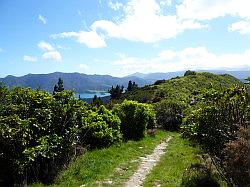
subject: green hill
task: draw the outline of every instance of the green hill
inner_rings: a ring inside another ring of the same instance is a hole
[[[205,73],[196,73],[195,75],[191,75],[180,77],[173,78],[170,80],[162,80],[158,81],[153,85],[145,86],[134,91],[128,92],[122,95],[122,99],[135,100],[141,102],[154,103],[158,102],[162,100],[169,100],[179,102],[184,104],[188,104],[192,103],[195,97],[199,95],[202,90],[209,89],[222,90],[230,87],[236,85],[244,85],[241,81],[230,75],[226,74],[220,75],[209,73],[203,72]]]

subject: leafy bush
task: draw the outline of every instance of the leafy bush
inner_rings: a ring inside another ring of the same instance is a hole
[[[205,93],[203,98],[204,102],[200,107],[192,112],[185,120],[182,127],[183,134],[184,136],[197,142],[200,144],[208,151],[212,154],[219,156],[221,155],[221,151],[224,147],[224,144],[230,141],[235,139],[236,133],[240,127],[244,127],[250,117],[249,108],[250,99],[246,89],[241,87],[236,87],[234,88],[228,89],[222,92],[214,91],[208,91]]]
[[[151,129],[155,127],[155,114],[153,110],[151,105],[139,103],[135,101],[131,101],[125,100],[125,101],[114,108],[113,111],[114,114],[118,115],[121,121],[121,131],[124,139],[127,140],[138,140],[142,139],[145,135],[146,128]]]
[[[103,106],[101,106],[98,110],[97,112],[93,111],[86,117],[82,117],[82,126],[79,130],[80,140],[81,144],[85,145],[89,145],[92,148],[108,147],[109,146],[113,143],[118,142],[121,140],[120,127],[120,120],[117,116],[113,114]]]
[[[163,83],[167,80],[164,79],[163,80],[159,80],[155,81],[154,85],[158,85]]]
[[[250,138],[249,124],[250,118],[250,98],[246,88],[237,86],[235,87],[221,92],[213,91],[204,92],[204,103],[192,112],[185,120],[182,126],[182,132],[184,136],[200,144],[212,157],[213,161],[222,175],[230,186],[247,186],[249,183],[249,174],[250,162],[249,164],[250,146],[249,142]]]
[[[250,165],[250,127],[246,127],[248,128],[243,128],[236,134],[238,134],[237,139],[226,144],[226,148],[222,151],[225,156],[222,163],[226,171],[227,177],[234,181],[232,182],[238,186],[248,186],[250,183],[250,171],[249,173]]]
[[[195,71],[187,70],[184,74],[184,76],[195,75],[196,75],[196,72]]]
[[[0,148],[0,161],[1,169],[6,172],[0,178],[4,185],[6,184],[10,185],[14,183],[17,185],[23,185],[28,182],[38,179],[46,183],[51,182],[63,164],[67,163],[73,153],[76,131],[80,113],[82,114],[86,109],[85,104],[73,97],[73,92],[67,91],[56,93],[54,97],[44,91],[28,89],[29,88],[14,88],[13,90],[9,90],[4,87],[0,87],[1,94],[0,97],[1,102],[0,107]]]
[[[180,126],[182,122],[183,114],[182,109],[183,111],[183,106],[177,103],[169,101],[163,101],[159,103],[158,103],[155,105],[156,115],[157,124],[166,130],[170,130],[171,131],[175,130],[179,130]]]

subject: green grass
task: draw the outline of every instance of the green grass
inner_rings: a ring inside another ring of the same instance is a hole
[[[155,185],[160,184],[162,187],[166,186],[167,187],[176,187],[180,186],[181,182],[182,176],[185,170],[191,163],[196,163],[200,161],[195,157],[195,156],[200,153],[200,150],[189,145],[188,141],[185,140],[181,138],[179,133],[172,133],[172,137],[173,137],[167,148],[166,154],[164,154],[160,160],[160,161],[153,169],[146,179],[143,186],[148,187],[157,186]]]
[[[156,93],[163,93],[164,95],[163,99],[176,102],[181,103],[188,105],[193,97],[197,96],[196,94],[205,89],[209,89],[214,88],[212,89],[218,90],[225,89],[234,86],[235,84],[242,85],[244,84],[234,77],[229,75],[218,75],[210,73],[204,73],[197,73],[196,75],[184,76],[165,81],[164,83],[157,85],[146,86],[134,91],[126,93],[122,96],[122,99],[135,100],[142,102],[146,100],[148,102],[152,102],[154,97]]]
[[[152,137],[147,136],[147,137],[140,141],[130,141],[123,143],[119,145],[115,145],[105,149],[90,151],[83,155],[78,157],[68,168],[67,170],[61,172],[56,182],[53,186],[69,186],[71,187],[84,185],[87,186],[106,186],[107,181],[112,181],[112,186],[121,186],[128,178],[137,168],[139,164],[139,157],[151,154],[153,150],[161,141],[173,133],[161,131],[157,131],[156,136]],[[33,187],[43,186],[44,185],[38,184],[32,184]]]

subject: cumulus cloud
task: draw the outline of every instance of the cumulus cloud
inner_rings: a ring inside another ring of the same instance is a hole
[[[209,20],[228,15],[233,16],[250,19],[250,12],[248,8],[249,6],[250,8],[250,1],[246,0],[208,0],[184,0],[181,4],[177,6],[177,16],[183,19],[207,20]]]
[[[58,38],[76,38],[79,43],[84,44],[88,47],[91,48],[99,48],[106,47],[106,45],[105,41],[103,37],[99,35],[98,34],[96,31],[90,31],[88,32],[84,31],[81,31],[77,32],[65,32],[51,35],[51,37],[55,39]]]
[[[153,0],[131,0],[123,7],[124,16],[119,23],[107,20],[102,20],[96,21],[92,24],[91,29],[96,30],[100,29],[103,31],[110,37],[117,38],[121,38],[133,41],[139,41],[148,43],[152,43],[164,39],[168,39],[173,37],[187,29],[199,29],[205,26],[201,24],[192,20],[182,20],[178,19],[175,15],[164,15],[160,13],[161,9],[160,4]]]
[[[57,51],[47,51],[49,52],[45,52],[42,56],[42,58],[46,60],[61,61],[62,59],[61,54]]]
[[[250,5],[250,1],[246,0],[219,0],[221,1],[215,0],[184,0],[181,4],[177,6],[177,16],[181,19],[186,19],[202,21],[205,20],[210,20],[225,16],[229,16],[233,17],[238,18],[241,20],[237,22],[236,22],[232,24],[228,28],[229,31],[237,31],[241,34],[249,34],[250,32],[250,13],[249,9]]]
[[[43,16],[40,14],[39,13],[38,20],[44,24],[48,23],[47,22],[47,19]]]
[[[26,55],[23,56],[23,61],[32,62],[37,62],[37,57]]]
[[[62,59],[60,52],[55,49],[50,43],[43,41],[42,41],[38,43],[38,47],[44,51],[45,51],[42,56],[42,58],[46,60],[61,61]]]
[[[154,57],[149,59],[124,56],[117,60],[112,62],[113,65],[116,65],[122,68],[122,71],[118,73],[122,73],[125,75],[132,72],[136,70],[136,71],[148,73],[153,72],[165,72],[180,71],[189,69],[194,70],[225,70],[246,69],[250,69],[250,65],[249,61],[250,57],[250,49],[245,51],[241,53],[227,53],[219,55],[208,51],[205,47],[198,47],[194,48],[190,47],[179,51],[167,50],[161,51],[158,55]]]
[[[38,47],[43,50],[46,51],[51,51],[55,50],[53,46],[49,43],[42,41],[38,43]]]
[[[238,21],[240,22],[236,22],[231,25],[228,29],[230,31],[238,31],[239,33],[244,35],[245,34],[250,34],[250,21]]]

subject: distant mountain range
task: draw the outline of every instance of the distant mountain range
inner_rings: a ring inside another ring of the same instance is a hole
[[[14,86],[30,87],[34,89],[38,89],[37,88],[52,92],[55,84],[56,84],[59,77],[63,79],[64,88],[76,91],[78,93],[82,93],[88,91],[106,91],[111,88],[112,85],[116,86],[117,84],[127,86],[129,80],[135,81],[140,87],[153,82],[144,79],[132,76],[133,77],[126,77],[120,78],[107,75],[90,75],[78,73],[68,73],[54,72],[56,73],[42,74],[29,74],[24,76],[18,77],[12,76],[10,75],[4,78],[0,78],[0,81],[5,83],[8,87],[12,88]]]
[[[14,76],[10,75],[4,78],[0,78],[0,81],[5,83],[8,87],[12,88],[14,86],[30,87],[34,89],[43,89],[52,93],[54,85],[58,82],[58,78],[62,78],[64,83],[64,87],[67,89],[73,90],[78,93],[82,93],[88,91],[106,91],[112,87],[110,86],[123,85],[125,88],[127,85],[129,80],[135,81],[139,86],[143,86],[147,84],[153,84],[156,80],[160,80],[164,79],[167,80],[177,76],[182,76],[186,71],[177,71],[179,72],[157,73],[148,73],[150,74],[137,73],[124,77],[120,78],[107,75],[90,75],[78,73],[64,73],[58,72],[46,74],[30,74],[19,77]],[[229,74],[243,81],[245,78],[250,77],[250,71],[220,71],[215,70],[211,71],[207,71],[208,72],[219,74]],[[206,72],[204,70],[198,72]]]

